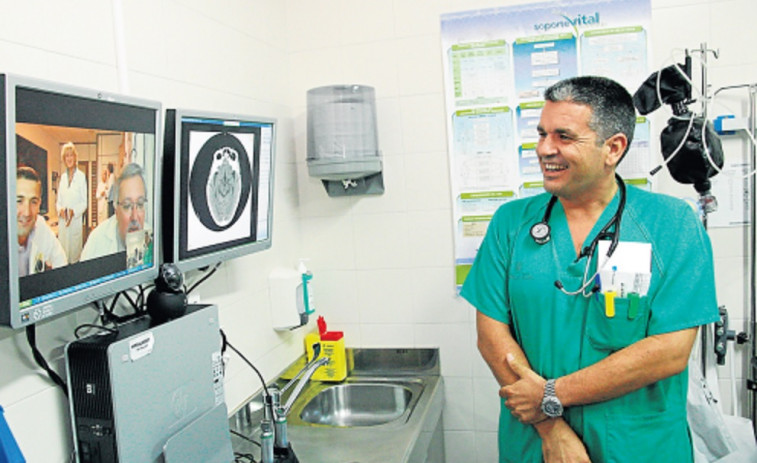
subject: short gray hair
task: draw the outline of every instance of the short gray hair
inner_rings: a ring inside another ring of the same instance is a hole
[[[139,165],[135,163],[131,163],[124,166],[124,167],[119,175],[113,185],[115,202],[118,202],[120,186],[122,182],[130,178],[138,176],[142,181],[142,183],[146,191],[146,184],[144,176],[144,172],[143,168]]]
[[[608,78],[597,76],[579,76],[560,81],[547,88],[544,95],[545,101],[556,102],[570,102],[588,106],[591,110],[591,117],[589,123],[589,127],[596,132],[601,143],[616,134],[623,133],[629,141],[623,156],[627,153],[633,139],[636,120],[636,114],[631,95],[622,85]]]

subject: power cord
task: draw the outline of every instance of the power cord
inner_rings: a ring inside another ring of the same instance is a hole
[[[252,454],[247,453],[235,452],[235,463],[257,463],[257,461]]]
[[[61,376],[50,367],[47,361],[40,351],[37,345],[36,330],[36,325],[33,324],[26,327],[26,336],[35,362],[46,372],[48,376],[56,385],[60,387],[66,397],[68,397],[67,385]],[[99,301],[95,303],[95,307],[101,312],[101,317],[103,324],[111,322],[119,323],[133,318],[133,316],[121,317],[117,316],[112,312],[119,294],[119,292],[114,299],[109,310],[103,303]],[[79,339],[81,330],[87,328],[92,328],[113,333],[117,333],[118,329],[109,328],[105,326],[88,323],[85,323],[77,327],[74,331],[75,338]]]
[[[252,368],[257,375],[263,387],[265,396],[270,398],[270,395],[265,381],[262,375],[258,369],[238,350],[228,341],[226,336],[222,329],[220,330],[222,338],[223,345],[222,350],[222,354],[225,350],[225,346],[229,348],[233,351],[251,368]]]
[[[132,307],[134,309],[135,313],[141,313],[141,309],[137,304],[129,295],[127,291],[123,291],[121,292],[123,296],[129,303]]]
[[[188,295],[201,284],[209,278],[217,271],[221,264],[221,262],[219,262],[211,269],[200,279],[187,289],[186,289],[185,293]]]
[[[222,355],[227,347],[236,353],[257,375],[262,385],[264,392],[264,407],[269,407],[270,416],[274,416],[274,412],[272,404],[272,397],[270,394],[265,381],[261,373],[244,355],[229,342],[223,330],[220,330],[222,338]],[[247,436],[239,436],[261,447],[261,453],[264,452],[262,445],[246,437]],[[255,461],[252,456],[248,454],[244,454],[243,457],[248,458],[250,462],[255,463]],[[236,462],[240,462],[239,457],[238,456]],[[240,435],[234,431],[232,431],[236,435]]]
[[[145,311],[146,301],[146,294],[148,290],[154,288],[155,284],[150,284],[143,286],[144,285],[139,285],[139,296],[137,301],[138,305],[142,308],[142,311]]]
[[[230,433],[235,435],[241,438],[246,441],[247,441],[261,448],[262,444],[258,442],[239,432],[234,430],[230,430]]]
[[[112,334],[118,334],[118,329],[105,327],[105,326],[88,323],[86,323],[76,327],[74,331],[74,335],[77,340],[81,338],[79,331],[86,328],[96,329],[100,331],[106,331]]]
[[[51,368],[44,357],[39,350],[36,343],[36,325],[30,325],[26,327],[26,336],[34,358],[37,364],[46,371],[47,374],[53,382],[61,388],[65,396],[68,397],[68,393],[66,384],[62,378]]]
[[[100,300],[93,302],[93,304],[100,314],[100,319],[102,324],[104,325],[109,323],[118,324],[122,323],[124,321],[123,317],[116,315],[114,312],[117,301],[119,299],[121,292],[115,294],[115,295],[111,301],[110,306]]]

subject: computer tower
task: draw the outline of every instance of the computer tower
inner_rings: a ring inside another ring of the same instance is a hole
[[[169,455],[187,454],[187,462],[217,463],[233,461],[224,396],[220,333],[217,307],[213,305],[195,305],[189,307],[185,316],[157,325],[148,316],[120,325],[114,333],[106,331],[68,343],[65,351],[71,419],[78,461],[82,463],[165,463],[164,450],[170,440]],[[202,443],[182,438],[182,434],[199,435],[209,436]]]

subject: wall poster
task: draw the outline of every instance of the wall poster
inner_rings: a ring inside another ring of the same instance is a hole
[[[499,206],[508,201],[542,192],[541,174],[536,156],[537,126],[543,104],[543,91],[558,80],[578,75],[603,75],[617,80],[633,94],[650,73],[649,62],[651,11],[650,0],[575,0],[546,2],[445,14],[441,18],[441,35],[445,82],[446,110],[455,232],[456,283],[459,289],[468,273],[492,215]],[[639,117],[634,140],[618,171],[627,181],[649,187],[647,176],[651,168],[650,133],[649,120]]]

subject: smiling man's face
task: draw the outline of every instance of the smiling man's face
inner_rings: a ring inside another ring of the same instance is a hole
[[[543,107],[538,127],[539,137],[536,150],[543,175],[545,190],[559,197],[572,199],[592,190],[599,179],[611,175],[612,170],[607,161],[609,150],[607,146],[589,126],[591,111],[589,106],[566,101],[557,102],[547,101]]]
[[[24,178],[17,178],[16,188],[17,190],[17,205],[18,241],[20,245],[25,245],[29,235],[33,229],[40,210],[41,196],[41,186],[39,182]]]

